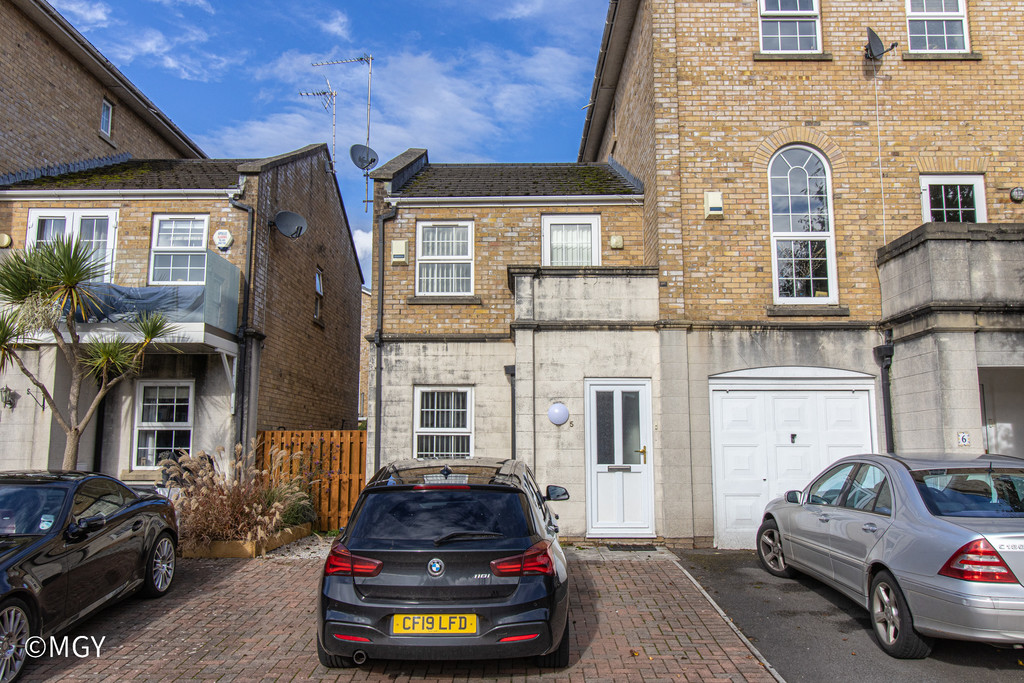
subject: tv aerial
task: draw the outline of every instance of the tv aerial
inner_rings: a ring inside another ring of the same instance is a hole
[[[304,92],[299,92],[300,96],[313,97],[317,97],[321,98],[324,108],[332,114],[332,142],[331,155],[332,171],[334,170],[333,166],[336,155],[336,107],[337,91],[332,88],[329,79],[325,78],[327,89],[323,90]]]
[[[867,29],[868,44],[864,47],[866,59],[877,60],[881,59],[884,54],[893,50],[898,46],[898,42],[894,42],[886,49],[882,41],[874,30],[869,27]]]
[[[366,145],[353,145],[350,149],[350,157],[355,165],[363,171],[365,185],[364,212],[368,211],[371,201],[369,197],[369,172],[378,162],[378,155],[369,147],[370,133],[371,109],[372,68],[373,56],[365,53],[361,57],[339,60],[333,60],[312,63],[312,66],[324,66],[354,63],[365,63],[368,67],[366,118]],[[334,152],[332,147],[332,157]]]

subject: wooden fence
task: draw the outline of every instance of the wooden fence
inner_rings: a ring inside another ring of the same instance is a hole
[[[268,471],[273,483],[299,478],[310,483],[310,495],[317,513],[314,528],[320,531],[335,530],[346,524],[350,512],[365,482],[366,431],[359,430],[341,431],[267,431],[258,433],[257,468]]]

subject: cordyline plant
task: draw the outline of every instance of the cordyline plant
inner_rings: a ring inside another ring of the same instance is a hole
[[[58,238],[27,251],[10,253],[0,264],[0,303],[5,304],[0,316],[0,373],[14,363],[40,393],[67,437],[62,469],[76,469],[81,436],[103,399],[113,388],[139,371],[145,353],[154,347],[155,340],[173,333],[175,329],[162,314],[142,314],[127,324],[133,333],[132,339],[119,335],[88,341],[82,341],[78,327],[99,307],[95,295],[106,266],[84,242]],[[47,335],[51,336],[71,372],[67,397],[56,398],[42,380],[26,367],[20,353],[48,342]],[[97,394],[87,406],[80,405],[83,385],[88,380],[98,383]]]

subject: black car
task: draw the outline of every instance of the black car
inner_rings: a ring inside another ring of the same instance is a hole
[[[334,543],[326,561],[320,587],[317,647],[320,662],[327,667],[349,667],[371,658],[416,660],[488,659],[536,656],[540,667],[568,666],[570,634],[567,564],[557,537],[556,517],[548,508],[547,501],[569,499],[565,488],[550,485],[542,495],[531,471],[522,461],[474,459],[438,461],[412,460],[386,465],[372,477],[358,499],[346,527]]]
[[[0,472],[0,681],[7,683],[21,675],[26,659],[26,644],[33,635],[46,639],[65,630],[101,608],[139,589],[152,598],[164,595],[171,587],[174,575],[177,532],[175,513],[169,500],[155,493],[136,492],[112,477],[80,472]]]

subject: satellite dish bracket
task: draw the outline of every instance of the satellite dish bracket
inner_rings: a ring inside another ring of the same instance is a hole
[[[865,57],[872,60],[878,60],[885,54],[893,50],[898,46],[898,42],[893,42],[887,50],[875,31],[869,27],[867,28],[868,42],[864,47]]]

